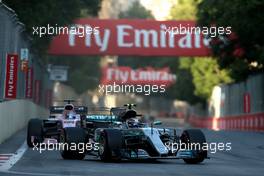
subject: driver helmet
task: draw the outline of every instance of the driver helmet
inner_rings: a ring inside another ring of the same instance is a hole
[[[64,116],[68,118],[74,118],[75,113],[74,110],[74,105],[72,104],[67,104],[66,106],[65,104],[64,111]]]
[[[127,120],[128,127],[131,128],[138,128],[139,126],[139,120],[136,118],[131,118]]]

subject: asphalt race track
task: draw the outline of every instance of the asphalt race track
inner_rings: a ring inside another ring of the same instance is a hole
[[[254,132],[222,131],[203,130],[207,138],[208,142],[232,142],[232,151],[218,151],[214,154],[208,154],[212,158],[200,164],[196,165],[187,165],[181,160],[168,160],[146,161],[123,161],[119,163],[102,163],[99,159],[92,156],[86,156],[85,160],[81,161],[71,160],[63,160],[58,151],[47,151],[41,154],[37,151],[33,151],[32,149],[26,149],[26,151],[19,161],[7,171],[0,171],[0,176],[13,175],[29,175],[44,176],[65,175],[80,176],[78,175],[101,176],[133,176],[137,175],[156,176],[183,175],[189,176],[196,175],[207,176],[205,175],[216,176],[228,176],[226,175],[239,176],[263,176],[264,170],[264,133]],[[25,141],[26,130],[23,130],[11,138],[11,139],[0,145],[0,154],[14,152]]]

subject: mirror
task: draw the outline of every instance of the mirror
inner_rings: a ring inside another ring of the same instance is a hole
[[[160,121],[154,121],[153,124],[156,125],[161,125],[163,123]]]

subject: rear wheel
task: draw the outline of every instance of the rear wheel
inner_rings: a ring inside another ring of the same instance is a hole
[[[39,145],[42,141],[43,143],[44,138],[43,137],[43,121],[39,119],[30,119],[29,123],[28,121],[27,136],[27,142],[28,146],[32,148],[33,147],[35,146],[33,145]]]
[[[71,127],[69,128],[65,128],[62,132],[60,136],[60,140],[61,144],[59,145],[63,145],[61,152],[61,155],[63,159],[70,159],[77,160],[81,160],[85,158],[85,152],[86,138],[85,131],[81,128]]]
[[[198,129],[187,129],[189,130],[184,130],[180,138],[182,143],[191,144],[199,144],[201,148],[194,151],[195,157],[195,158],[182,159],[188,164],[197,164],[203,162],[203,161],[207,156],[207,151],[202,149],[203,144],[206,143],[206,140],[204,135],[202,131]]]

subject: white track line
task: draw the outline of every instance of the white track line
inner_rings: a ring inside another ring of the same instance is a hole
[[[8,160],[3,160],[6,162],[0,164],[0,176],[1,174],[1,173],[10,174],[22,175],[35,176],[56,176],[61,175],[60,173],[56,174],[57,173],[33,173],[29,172],[11,171],[9,170],[23,155],[28,148],[26,142],[26,140],[14,154],[2,154],[5,155],[9,155],[10,157],[10,159]],[[73,176],[82,176],[80,175],[70,175]],[[13,156],[10,156],[11,155]]]
[[[27,149],[28,148],[26,142],[26,140],[15,153],[11,156],[10,156],[8,160],[0,166],[0,171],[7,171],[21,158]]]
[[[2,172],[2,173],[11,174],[22,175],[37,176],[60,176],[63,174],[59,173],[53,173],[55,174],[51,173],[36,173],[26,172],[12,171],[4,171],[6,172]],[[71,174],[70,176],[84,176],[82,175],[75,175]],[[1,171],[0,172],[1,174]]]

